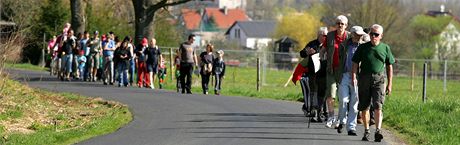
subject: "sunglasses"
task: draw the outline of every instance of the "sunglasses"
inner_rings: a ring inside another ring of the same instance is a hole
[[[379,33],[371,32],[370,35],[374,37],[378,37],[380,34]]]
[[[345,25],[345,23],[338,22],[335,24],[340,25]]]

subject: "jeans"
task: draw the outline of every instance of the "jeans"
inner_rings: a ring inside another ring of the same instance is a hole
[[[84,78],[85,68],[86,64],[85,66],[85,63],[80,63],[82,64],[79,64],[78,70],[79,72],[79,76],[80,74],[79,78],[82,79]]]
[[[358,98],[357,94],[358,90],[358,87],[351,83],[351,73],[347,72],[348,73],[343,73],[343,75],[339,88],[340,97],[339,102],[339,114],[338,116],[339,120],[338,120],[340,124],[346,124],[347,128],[348,131],[355,130],[356,130],[358,107]]]
[[[135,60],[133,59],[132,58],[129,62],[129,82],[131,85],[134,81],[135,69]]]
[[[119,80],[119,86],[126,85],[124,86],[128,85],[128,80],[127,76],[128,72],[128,67],[126,63],[122,62],[121,62],[117,64],[117,68],[119,77],[118,82]]]
[[[220,93],[222,81],[223,75],[221,74],[215,74],[215,88],[214,86],[215,93]]]
[[[71,73],[72,72],[72,68],[73,56],[72,54],[68,54],[63,56],[62,66],[61,68],[65,70],[63,72],[67,73]]]
[[[202,80],[202,85],[203,93],[206,94],[204,93],[208,92],[208,88],[211,74],[203,74],[202,72],[201,76]]]
[[[105,56],[104,59],[104,81],[106,84],[108,80],[109,83],[113,83],[114,69],[114,67],[113,56]]]
[[[182,89],[182,93],[188,92],[186,93],[191,93],[192,76],[193,70],[193,63],[181,63],[180,72],[180,80]]]

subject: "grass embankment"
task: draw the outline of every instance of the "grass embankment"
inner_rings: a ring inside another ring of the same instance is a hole
[[[389,97],[387,97],[384,108],[384,125],[391,130],[395,131],[410,144],[445,144],[447,145],[460,143],[460,123],[458,120],[460,117],[460,81],[448,81],[448,88],[447,94],[443,92],[442,80],[428,80],[427,87],[428,102],[422,104],[422,78],[416,78],[415,81],[414,91],[410,90],[411,79],[404,77],[395,77],[393,84],[393,94]],[[256,89],[256,69],[252,68],[241,68],[227,67],[226,77],[223,82],[222,91],[222,95],[239,96],[245,96],[261,98],[266,98],[282,100],[296,101],[301,98],[301,90],[299,84],[294,87],[291,82],[288,87],[283,87],[291,73],[287,71],[280,71],[272,70],[265,73],[266,77],[265,84],[258,93]],[[194,74],[193,93],[202,93],[200,82],[202,80]],[[175,81],[170,80],[170,73],[168,72],[166,89],[175,90]],[[214,87],[210,85],[210,94],[212,94]]]
[[[109,133],[115,131],[130,121],[132,117],[128,107],[119,103],[110,101],[105,101],[99,98],[88,98],[73,94],[65,93],[54,93],[36,89],[32,89],[15,81],[0,77],[2,81],[0,83],[0,136],[1,134],[0,144],[28,144],[32,145],[45,144],[71,144],[100,135]]]

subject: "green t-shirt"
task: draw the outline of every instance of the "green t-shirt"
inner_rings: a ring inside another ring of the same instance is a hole
[[[367,42],[367,43],[360,45],[357,49],[352,59],[352,61],[356,63],[360,63],[361,61],[360,69],[361,67],[361,71],[360,73],[368,74],[373,73],[382,73],[385,69],[385,64],[391,64],[395,63],[395,60],[389,46],[387,44],[380,42],[377,46],[373,46],[371,42]]]

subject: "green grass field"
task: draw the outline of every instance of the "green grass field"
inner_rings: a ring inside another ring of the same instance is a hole
[[[458,120],[460,117],[460,81],[448,81],[448,89],[447,93],[443,93],[443,83],[439,80],[428,80],[427,89],[427,95],[428,101],[422,104],[422,78],[416,78],[413,92],[410,87],[411,82],[410,78],[404,77],[395,77],[393,84],[393,94],[387,98],[384,107],[384,126],[396,133],[410,144],[445,144],[447,145],[460,143],[460,123]],[[299,85],[295,86],[291,83],[286,87],[283,87],[291,73],[287,71],[270,70],[265,72],[266,78],[265,83],[261,88],[260,93],[256,89],[256,70],[253,68],[244,68],[228,67],[222,88],[222,95],[231,96],[266,98],[272,99],[294,101],[301,99],[301,90]],[[196,93],[202,93],[200,82],[202,79],[195,75],[193,77],[194,80],[192,92]],[[175,90],[175,80],[170,80],[170,72],[168,72],[165,89]],[[212,94],[214,87],[210,85],[210,94]],[[158,87],[158,83],[154,86]]]

